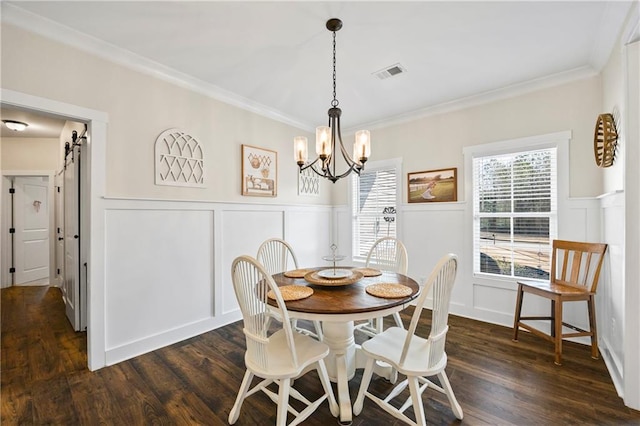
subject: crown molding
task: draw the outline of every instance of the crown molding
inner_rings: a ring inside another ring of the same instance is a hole
[[[109,43],[23,9],[14,4],[4,3],[2,7],[1,19],[3,23],[11,24],[27,31],[34,33],[128,68],[157,78],[183,88],[196,92],[225,103],[292,126],[310,132],[316,128],[311,124],[302,122],[281,112],[181,72]]]
[[[314,132],[315,124],[303,122],[276,110],[141,56],[23,9],[13,4],[3,3],[1,21],[13,25],[112,62],[239,108],[294,127],[309,132]],[[591,56],[591,66],[586,66],[470,96],[430,106],[392,117],[356,125],[359,128],[378,129],[440,114],[451,112],[521,95],[597,75],[606,62],[616,39],[598,42]],[[618,9],[608,7],[601,24],[605,25],[620,18]],[[357,131],[356,127],[344,128],[345,134]],[[626,9],[625,14],[630,10]]]
[[[370,122],[357,126],[360,128],[377,129],[400,124],[415,120],[474,107],[496,101],[510,98],[545,89],[596,76],[598,72],[588,65],[571,70],[539,78],[466,97],[423,108],[387,119]],[[353,127],[345,130],[345,132],[351,132],[356,130]]]

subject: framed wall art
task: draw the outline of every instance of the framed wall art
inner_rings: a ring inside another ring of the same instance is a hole
[[[241,146],[242,170],[242,195],[247,196],[254,196],[275,197],[277,194],[277,152],[270,150],[244,144]]]
[[[434,170],[408,173],[407,182],[408,180],[408,203],[435,202],[448,202],[457,201],[457,168],[450,168]]]

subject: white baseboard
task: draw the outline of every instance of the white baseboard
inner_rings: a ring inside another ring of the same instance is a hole
[[[106,349],[106,366],[113,365],[125,360],[159,349],[213,330],[240,320],[242,318],[240,310],[226,315],[221,315],[214,318],[210,318],[180,327],[152,336],[114,348]]]

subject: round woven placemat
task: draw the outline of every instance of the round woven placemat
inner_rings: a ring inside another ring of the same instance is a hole
[[[409,287],[401,284],[393,283],[379,283],[377,284],[373,284],[366,287],[366,292],[374,296],[384,298],[401,298],[409,296],[412,294],[412,289]]]
[[[287,271],[282,274],[286,277],[291,278],[303,278],[307,273],[311,271],[311,269],[296,269],[294,270]]]
[[[311,271],[304,276],[304,279],[310,283],[318,285],[327,286],[340,286],[353,284],[363,278],[364,275],[358,271],[353,271],[352,275],[348,277],[336,279],[329,279],[321,277],[318,274],[319,271]]]
[[[361,268],[357,268],[353,270],[361,272],[364,276],[365,277],[371,277],[378,276],[382,275],[382,271],[378,269],[372,268],[365,267]]]
[[[291,301],[300,300],[311,296],[314,292],[312,288],[304,286],[294,285],[288,285],[286,286],[279,287],[282,297],[284,301]],[[275,299],[275,294],[271,289],[267,294],[268,298]]]

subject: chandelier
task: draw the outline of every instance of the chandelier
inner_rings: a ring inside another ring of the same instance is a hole
[[[348,153],[343,144],[340,125],[341,110],[338,106],[339,102],[336,97],[336,32],[342,28],[342,20],[335,18],[326,21],[326,28],[333,33],[333,99],[331,103],[331,107],[328,111],[328,126],[321,126],[316,128],[316,152],[317,156],[312,162],[308,162],[308,142],[306,137],[298,136],[294,138],[294,155],[301,172],[306,169],[310,169],[320,176],[328,179],[334,183],[338,180],[349,175],[352,171],[359,175],[370,154],[370,132],[366,130],[360,130],[356,132],[353,148],[353,157]],[[336,139],[339,144],[339,149],[347,167],[346,172],[336,173]]]

